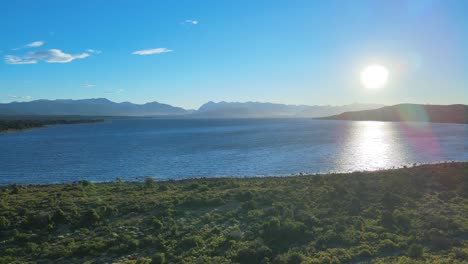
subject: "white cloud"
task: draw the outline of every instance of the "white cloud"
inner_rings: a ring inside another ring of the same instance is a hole
[[[102,51],[93,49],[87,49],[87,52],[91,53],[100,54],[102,53]]]
[[[139,55],[145,55],[158,54],[171,52],[174,51],[166,48],[155,48],[153,49],[149,49],[136,51],[132,52],[132,54]]]
[[[8,98],[13,99],[18,99],[27,100],[31,100],[32,98],[32,96],[21,96],[12,95],[8,96]]]
[[[77,54],[75,55],[67,54],[57,49],[48,49],[50,50],[35,51],[29,52],[24,55],[20,56],[6,55],[5,58],[5,62],[8,64],[34,64],[41,60],[48,63],[68,63],[76,59],[82,59],[87,57],[90,55],[87,53]]]
[[[87,82],[86,83],[81,85],[82,87],[89,88],[97,86],[95,84],[91,84]]]
[[[27,47],[39,47],[43,45],[44,45],[45,42],[43,41],[35,41],[31,43],[24,45]]]
[[[5,58],[5,63],[10,64],[33,64],[37,63],[37,60],[32,59],[23,57],[23,58],[11,55],[6,55]]]
[[[194,20],[185,20],[185,23],[190,24],[197,25],[199,22],[200,21]]]

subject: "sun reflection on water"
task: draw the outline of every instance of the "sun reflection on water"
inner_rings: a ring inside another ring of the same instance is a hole
[[[399,160],[403,160],[405,152],[400,149],[400,142],[397,142],[399,137],[395,137],[399,132],[393,123],[369,121],[362,121],[360,122],[350,122],[346,128],[346,132],[345,141],[341,150],[339,159],[341,170],[346,171],[359,169],[360,170],[374,170],[382,168],[387,168]]]

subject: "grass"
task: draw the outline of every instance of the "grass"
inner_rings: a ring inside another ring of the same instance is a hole
[[[384,171],[275,178],[205,179],[158,182],[148,179],[141,183],[116,181],[111,183],[92,183],[85,181],[72,184],[26,186],[12,185],[0,187],[0,263],[261,263],[406,263],[466,263],[468,256],[468,162],[428,165]]]

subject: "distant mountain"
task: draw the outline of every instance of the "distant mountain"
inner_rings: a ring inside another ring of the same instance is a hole
[[[135,104],[127,102],[120,103],[116,103],[104,98],[100,98],[96,99],[70,100],[39,100],[27,102],[15,102],[4,104],[0,104],[0,115],[67,115],[98,116],[145,116],[178,115],[183,115],[188,113],[185,109],[155,102],[143,104]]]
[[[468,123],[468,105],[457,104],[455,105],[431,105],[409,104],[398,104],[398,105],[383,107],[378,109],[361,111],[347,112],[341,114],[322,118],[324,119],[347,120],[353,120],[386,121],[417,121],[426,122],[449,123]]]
[[[217,103],[209,102],[200,107],[193,115],[207,117],[243,118],[277,117],[290,117],[306,109],[308,106],[300,106],[269,103],[249,102],[242,103],[236,102],[221,102]]]
[[[92,99],[72,100],[68,99],[52,100],[38,100],[27,102],[15,102],[4,104],[0,104],[0,115],[31,116],[31,115],[68,116],[182,116],[194,118],[292,118],[296,117],[309,118],[328,116],[334,115],[348,111],[374,109],[382,107],[384,105],[372,104],[354,104],[339,106],[323,106],[289,105],[272,103],[250,102],[246,102],[242,103],[238,102],[209,102],[203,105],[197,110],[186,110],[182,108],[156,102],[141,104],[136,104],[128,102],[117,103],[103,98]]]
[[[320,117],[337,114],[342,112],[354,110],[373,109],[381,107],[384,105],[370,104],[355,104],[340,106],[318,106],[296,105],[290,105],[269,103],[253,102],[247,102],[243,103],[235,102],[221,102],[217,103],[213,102],[207,102],[191,115],[196,117],[217,118],[256,118],[279,117]]]

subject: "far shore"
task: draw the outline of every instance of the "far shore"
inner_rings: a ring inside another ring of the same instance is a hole
[[[51,126],[60,125],[66,125],[86,123],[94,123],[103,122],[103,119],[66,119],[58,117],[55,119],[43,119],[39,118],[35,119],[0,119],[0,134],[10,133],[14,133],[31,130],[33,129],[44,128]]]

